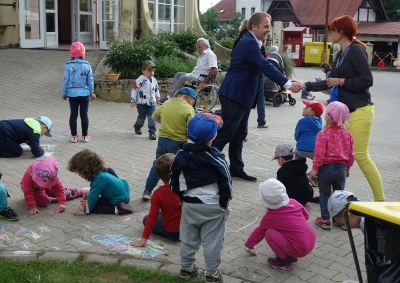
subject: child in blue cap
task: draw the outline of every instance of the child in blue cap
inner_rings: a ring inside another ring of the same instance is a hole
[[[201,113],[194,116],[190,121],[188,127],[188,137],[194,143],[186,143],[178,152],[171,167],[170,182],[172,191],[178,195],[181,201],[182,211],[180,226],[180,250],[181,262],[180,277],[184,279],[190,279],[198,274],[198,268],[196,264],[196,253],[202,243],[203,246],[206,269],[206,282],[222,282],[223,278],[219,269],[227,220],[230,211],[228,202],[231,198],[232,190],[232,184],[230,172],[224,154],[210,145],[217,135],[217,131],[222,125],[222,118],[208,113]]]
[[[180,145],[187,142],[187,126],[192,117],[195,115],[194,107],[196,99],[196,93],[192,88],[184,87],[178,90],[175,97],[167,101],[154,112],[152,117],[157,122],[161,124],[159,131],[159,136],[156,153],[156,158],[155,160],[165,153],[172,153],[176,154],[180,148]],[[152,191],[156,187],[159,180],[158,176],[156,174],[154,166],[154,161],[146,182],[145,189],[142,196],[142,200],[150,200]]]
[[[45,146],[40,146],[40,137],[44,135],[51,137],[50,130],[51,132],[52,122],[47,116],[41,116],[37,118],[14,119],[10,120],[4,120],[0,121],[0,157],[18,157],[23,154],[23,150],[20,144],[25,143],[30,146],[32,154],[36,157],[42,156],[47,149]]]

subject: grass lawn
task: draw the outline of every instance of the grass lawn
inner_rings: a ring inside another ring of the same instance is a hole
[[[47,260],[37,259],[29,261],[22,260],[18,261],[6,258],[1,258],[0,263],[0,274],[1,282],[14,283],[26,282],[33,283],[50,283],[54,282],[71,283],[82,282],[86,283],[112,282],[112,283],[131,282],[139,283],[162,282],[168,283],[179,282],[184,282],[184,280],[180,279],[178,273],[173,275],[165,272],[141,269],[130,266],[121,266],[120,261],[114,264],[105,264],[85,261],[85,256],[81,255],[73,262],[54,260]],[[189,282],[205,282],[198,278]]]

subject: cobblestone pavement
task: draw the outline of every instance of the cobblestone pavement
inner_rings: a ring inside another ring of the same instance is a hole
[[[80,205],[78,200],[68,201],[66,212],[55,215],[56,203],[41,209],[39,215],[29,216],[19,182],[29,164],[34,160],[28,150],[20,158],[0,159],[0,169],[3,174],[3,182],[11,194],[10,205],[21,217],[15,224],[0,219],[0,256],[24,259],[39,257],[72,260],[81,252],[85,252],[90,260],[113,262],[123,256],[123,264],[179,273],[179,243],[156,236],[152,237],[151,248],[130,248],[126,245],[134,238],[139,238],[143,230],[142,219],[149,209],[149,203],[140,200],[148,172],[155,156],[156,141],[150,141],[147,135],[134,136],[133,125],[138,112],[130,110],[129,104],[104,101],[99,99],[92,102],[89,109],[91,142],[87,144],[80,142],[71,145],[68,122],[69,114],[69,103],[61,99],[61,85],[64,63],[70,58],[67,51],[41,50],[2,49],[0,53],[0,97],[0,120],[15,118],[35,117],[41,115],[49,116],[53,120],[52,138],[42,137],[42,143],[57,145],[54,154],[60,166],[59,175],[65,187],[88,187],[89,183],[78,176],[66,170],[67,161],[76,152],[87,147],[97,151],[118,174],[129,182],[131,189],[131,202],[135,213],[126,216],[108,215],[94,215],[76,217],[71,213]],[[299,260],[290,272],[270,269],[266,264],[267,256],[275,256],[264,240],[256,248],[259,256],[249,257],[243,249],[244,241],[259,222],[265,211],[258,201],[257,192],[258,184],[233,180],[233,198],[230,205],[232,211],[228,220],[221,269],[227,282],[341,282],[347,279],[357,280],[357,275],[346,232],[336,228],[325,232],[313,223],[319,212],[318,204],[310,204],[310,222],[317,232],[318,236],[315,248],[311,254]],[[399,104],[398,85],[399,74],[374,71],[375,86],[371,89],[375,105],[375,120],[371,142],[371,154],[382,175],[387,201],[399,201],[400,135],[397,125]],[[249,124],[249,140],[244,146],[245,169],[248,174],[257,176],[260,181],[276,176],[278,166],[275,161],[271,161],[276,145],[284,141],[294,144],[294,129],[303,107],[299,94],[295,94],[298,103],[294,106],[286,104],[276,108],[268,103],[266,107],[269,129],[257,129],[256,111],[252,111]],[[372,200],[372,192],[356,164],[351,170],[347,183],[347,189],[356,193],[364,200]],[[295,68],[296,79],[307,81],[323,75],[318,68]],[[359,230],[354,230],[354,237],[365,280],[365,273],[363,236]],[[104,55],[104,51],[87,52],[87,58],[94,69]],[[315,93],[317,101],[323,101],[327,97],[321,93]],[[198,257],[199,265],[204,266],[201,249]]]

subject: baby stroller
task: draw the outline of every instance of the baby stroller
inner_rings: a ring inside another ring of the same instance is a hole
[[[291,94],[282,90],[280,86],[267,77],[265,77],[264,88],[264,93],[266,101],[272,102],[275,107],[279,107],[282,103],[288,102],[292,106],[296,105],[296,101],[291,95]],[[267,58],[271,64],[273,64],[283,75],[284,73],[283,60],[281,56],[277,53],[271,52]]]

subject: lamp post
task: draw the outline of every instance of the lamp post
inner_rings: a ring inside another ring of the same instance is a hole
[[[325,31],[323,49],[321,59],[321,63],[324,62],[329,62],[328,58],[327,57],[326,47],[327,47],[328,28],[329,8],[329,4],[330,0],[327,0],[326,10],[325,25]]]

